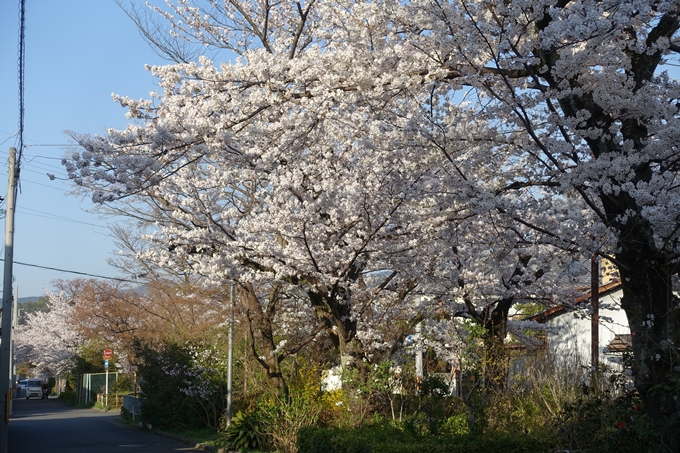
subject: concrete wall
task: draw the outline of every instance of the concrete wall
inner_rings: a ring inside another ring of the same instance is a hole
[[[591,318],[588,311],[590,304],[588,300],[582,304],[585,308],[574,311],[566,311],[548,318],[547,324],[555,331],[548,333],[548,349],[559,358],[571,358],[578,359],[583,365],[590,365],[591,359]],[[620,289],[606,294],[600,297],[599,348],[600,362],[610,365],[615,369],[620,370],[621,354],[608,354],[605,349],[617,334],[630,334],[626,313],[619,307],[622,294]],[[604,305],[617,306],[618,310],[603,307]]]

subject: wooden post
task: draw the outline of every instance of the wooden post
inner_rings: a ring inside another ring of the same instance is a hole
[[[592,310],[591,323],[591,366],[594,374],[597,372],[599,361],[599,279],[598,258],[596,254],[593,254],[591,260],[591,306]]]

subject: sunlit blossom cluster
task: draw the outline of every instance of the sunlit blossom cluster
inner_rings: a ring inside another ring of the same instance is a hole
[[[481,320],[503,301],[549,304],[571,301],[592,253],[618,259],[628,278],[646,265],[640,254],[678,261],[680,201],[678,194],[678,104],[680,85],[660,68],[673,45],[674,29],[661,19],[677,13],[677,3],[662,1],[579,1],[562,4],[547,0],[436,3],[428,0],[411,1],[278,3],[263,14],[257,2],[225,2],[220,21],[183,0],[170,12],[161,10],[177,37],[187,37],[222,51],[219,63],[206,56],[150,69],[160,88],[149,101],[115,97],[134,121],[124,130],[112,130],[104,137],[73,135],[84,151],[65,155],[63,162],[74,182],[90,192],[95,203],[134,206],[148,245],[138,256],[164,267],[188,263],[195,272],[217,282],[232,281],[259,288],[280,285],[288,293],[284,301],[307,300],[305,310],[284,310],[286,325],[312,318],[307,327],[323,323],[344,354],[358,341],[365,351],[386,351],[402,339],[390,322],[412,328],[420,319],[450,316]],[[633,326],[645,321],[645,308],[634,313]]]

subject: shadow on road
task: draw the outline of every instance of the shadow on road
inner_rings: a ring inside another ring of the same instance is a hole
[[[13,411],[9,424],[8,451],[19,453],[41,453],[45,452],[56,453],[118,453],[122,452],[131,453],[141,452],[156,453],[186,451],[200,451],[170,439],[133,427],[122,425],[118,420],[119,410],[106,412],[92,409],[77,408],[67,405],[56,398],[50,398],[46,400],[36,399],[13,399]]]

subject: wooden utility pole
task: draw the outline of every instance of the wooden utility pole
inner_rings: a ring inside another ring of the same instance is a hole
[[[8,453],[8,431],[11,384],[10,379],[12,352],[11,338],[12,322],[12,304],[13,300],[12,292],[14,225],[15,198],[16,176],[16,149],[12,147],[9,151],[8,182],[6,205],[6,222],[3,288],[2,317],[0,340],[0,453]]]
[[[599,273],[598,258],[596,254],[593,254],[591,260],[591,306],[592,310],[591,323],[591,366],[594,374],[596,373],[599,365]]]
[[[226,427],[230,427],[232,415],[232,391],[233,369],[233,341],[234,319],[234,309],[235,283],[231,283],[229,290],[230,312],[228,335],[228,365],[227,372],[228,370],[227,383],[227,396],[226,419]]]

